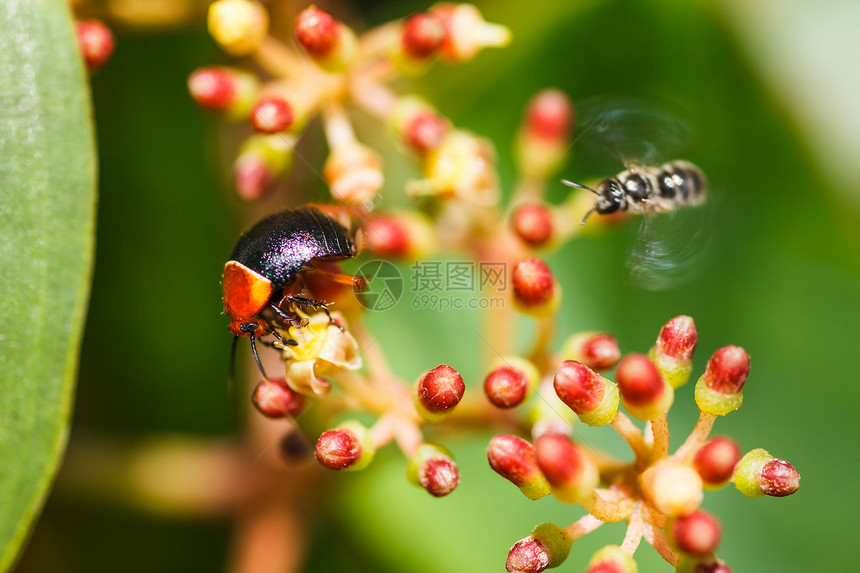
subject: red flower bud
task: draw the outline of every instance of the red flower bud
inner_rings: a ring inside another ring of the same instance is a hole
[[[704,383],[711,389],[722,394],[730,395],[739,393],[742,389],[747,378],[750,368],[750,359],[748,354],[743,348],[731,345],[719,349],[713,354],[708,363],[704,377]]]
[[[431,250],[435,240],[432,226],[423,214],[406,212],[381,214],[368,217],[364,229],[365,248],[370,254],[381,257],[400,259],[412,257],[419,257]]]
[[[339,39],[339,22],[329,13],[314,6],[310,6],[301,12],[295,20],[294,32],[297,40],[312,57],[323,58],[330,56],[337,46]]]
[[[362,469],[367,466],[375,455],[375,448],[367,428],[356,422],[350,421],[323,433],[317,441],[315,452],[317,460],[325,467],[336,470],[348,469],[355,470]]]
[[[690,360],[696,348],[698,339],[697,330],[693,320],[690,316],[681,315],[670,320],[662,327],[656,343],[656,351],[659,355],[679,360]]]
[[[296,392],[289,387],[284,379],[268,379],[260,382],[256,387],[252,396],[252,401],[257,410],[269,418],[280,418],[288,416],[296,416],[302,412],[306,403],[305,396]]]
[[[460,478],[459,470],[448,451],[444,448],[435,444],[425,443],[420,445],[410,459],[407,466],[407,478],[413,483],[422,487],[435,497],[442,497],[452,492],[458,485]]]
[[[419,153],[426,153],[439,147],[449,130],[449,125],[445,119],[437,114],[431,113],[418,113],[408,123],[404,129],[403,137],[406,144]]]
[[[434,14],[430,12],[422,12],[411,15],[403,21],[401,43],[403,51],[409,56],[416,59],[425,59],[435,55],[441,44],[445,33],[445,28],[441,20]]]
[[[551,523],[543,523],[536,526],[529,536],[515,543],[509,552],[506,564],[506,570],[510,572],[527,573],[537,573],[546,569],[557,567],[567,559],[572,543],[572,538],[566,530]]]
[[[269,166],[264,157],[249,154],[245,156],[240,156],[234,165],[233,171],[234,185],[239,196],[245,201],[254,201],[266,195],[271,191],[276,180],[275,174]]]
[[[533,247],[539,247],[548,243],[552,237],[554,228],[552,213],[548,207],[540,204],[525,204],[520,206],[514,211],[511,222],[514,233],[524,242]]]
[[[550,487],[537,465],[535,455],[535,446],[527,441],[513,435],[497,435],[492,438],[489,444],[487,454],[490,465],[494,471],[517,486],[529,499],[538,499],[550,493]]]
[[[693,465],[705,484],[711,486],[718,486],[727,482],[731,477],[735,466],[740,458],[741,453],[738,444],[729,437],[720,436],[711,439],[700,448],[695,455]]]
[[[96,20],[77,21],[77,38],[80,50],[86,64],[91,69],[98,68],[104,64],[109,59],[113,52],[115,45],[115,40],[113,35],[109,28],[100,21]]]
[[[731,568],[722,561],[716,561],[700,562],[693,567],[692,573],[732,573]]]
[[[262,133],[276,133],[287,130],[292,124],[294,119],[294,114],[292,108],[288,102],[281,97],[273,96],[268,96],[260,99],[251,111],[250,121],[254,129]]]
[[[588,496],[599,481],[599,476],[596,468],[586,453],[573,442],[567,435],[556,433],[548,433],[540,436],[535,443],[537,464],[551,486],[554,494],[561,500],[567,503],[574,503]]]
[[[484,381],[484,390],[490,402],[495,406],[502,409],[506,409],[515,407],[522,403],[528,395],[530,390],[528,381],[524,373],[509,366],[501,366],[492,371]]]
[[[506,571],[514,573],[539,573],[547,569],[550,563],[550,558],[547,548],[539,541],[531,536],[529,536],[515,543],[510,550],[506,562]]]
[[[554,389],[559,398],[580,417],[582,421],[590,425],[602,425],[612,422],[617,413],[619,398],[618,387],[606,380],[581,363],[571,360],[566,360],[561,364],[553,382]]]
[[[567,139],[573,118],[573,108],[569,99],[563,92],[556,90],[544,90],[535,96],[529,103],[524,124],[525,130],[530,134],[543,139]]]
[[[740,407],[743,400],[742,390],[750,369],[750,357],[743,348],[736,346],[727,346],[717,350],[710,359],[705,372],[696,383],[695,396],[697,404],[702,411],[715,415],[724,415]]]
[[[206,109],[214,111],[226,111],[234,101],[236,88],[232,74],[225,68],[213,66],[196,69],[188,79],[188,86],[190,94],[197,104]]]
[[[554,388],[560,399],[577,414],[584,413],[592,411],[602,403],[605,392],[605,386],[600,376],[583,364],[572,360],[567,360],[562,363],[554,379]]]
[[[791,464],[784,460],[773,458],[764,463],[761,472],[761,488],[764,494],[775,497],[782,497],[790,495],[796,492],[799,488],[800,477],[798,472]]]
[[[324,432],[317,441],[316,448],[316,457],[321,464],[330,469],[345,469],[357,462],[361,455],[361,446],[357,436],[351,431],[344,429],[336,429]]]
[[[769,495],[777,497],[783,497],[795,493],[799,488],[800,476],[796,469],[787,462],[773,457],[765,450],[759,448],[750,451],[736,464],[733,476],[733,481],[740,492],[749,497],[758,497],[762,495]]]
[[[544,304],[550,300],[555,290],[555,281],[546,263],[539,259],[534,258],[521,261],[513,269],[513,283],[515,295],[520,302],[526,306],[538,306]]]
[[[609,545],[596,552],[589,563],[586,573],[634,573],[638,571],[636,564],[631,555],[627,554],[617,546],[613,545]]]
[[[465,390],[465,384],[460,374],[454,369],[447,365],[440,365],[422,375],[418,380],[416,392],[417,403],[422,407],[418,410],[423,414],[430,414],[430,418],[446,414],[458,404],[462,398]]]
[[[732,571],[723,561],[718,559],[713,556],[707,556],[703,558],[685,554],[682,554],[676,569],[677,573],[732,573]]]
[[[369,252],[377,256],[396,257],[405,257],[409,252],[409,236],[403,220],[395,217],[383,215],[374,217],[368,222],[365,235],[366,239],[366,247]]]
[[[621,358],[621,353],[615,338],[608,334],[593,332],[585,332],[574,334],[565,341],[563,351],[563,358],[567,360],[574,360],[580,362],[595,371],[607,370],[615,366]]]
[[[629,354],[621,362],[618,368],[616,379],[623,400],[635,406],[645,406],[653,403],[661,396],[664,390],[664,383],[653,363],[643,354]]]
[[[435,497],[442,497],[452,492],[458,485],[460,478],[459,471],[456,464],[451,459],[434,458],[426,461],[419,471],[418,479],[420,483],[429,493]]]
[[[651,420],[668,411],[673,401],[673,392],[671,387],[664,381],[656,367],[644,354],[630,354],[623,359],[618,367],[616,377],[623,404],[631,414],[641,419]]]
[[[692,318],[682,315],[672,319],[663,326],[657,339],[655,346],[649,351],[648,356],[655,364],[664,380],[675,389],[688,382],[692,369],[692,356],[697,344],[697,331]]]
[[[696,556],[705,556],[714,552],[719,544],[721,537],[721,528],[718,521],[711,514],[699,509],[687,515],[680,516],[672,520],[666,529],[671,539],[682,552]]]
[[[208,66],[196,70],[189,76],[188,83],[189,92],[196,104],[203,108],[223,115],[230,120],[247,120],[252,104],[256,101],[259,88],[259,83],[256,77],[249,73],[222,66]]]
[[[515,302],[521,311],[540,317],[549,316],[557,310],[560,303],[560,290],[549,268],[545,262],[536,258],[529,258],[518,262],[513,269],[512,278]]]

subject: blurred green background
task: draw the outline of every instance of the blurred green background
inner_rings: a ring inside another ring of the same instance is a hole
[[[742,409],[718,421],[715,431],[736,437],[744,451],[760,446],[791,462],[803,476],[801,491],[787,499],[746,499],[732,488],[706,495],[705,507],[720,518],[725,532],[719,554],[736,571],[853,571],[860,556],[852,541],[857,529],[855,410],[860,398],[855,354],[860,322],[860,261],[857,175],[837,158],[852,156],[835,130],[857,124],[860,108],[829,127],[824,117],[843,112],[844,95],[830,91],[826,70],[857,68],[849,53],[839,51],[834,65],[831,41],[799,60],[797,47],[816,25],[822,39],[851,3],[827,2],[808,13],[835,12],[834,20],[808,18],[797,1],[767,15],[739,3],[604,0],[561,2],[479,2],[488,20],[510,26],[515,41],[505,49],[484,52],[473,62],[456,67],[437,65],[425,78],[399,86],[422,92],[457,124],[495,140],[506,192],[512,187],[511,143],[527,99],[542,87],[559,87],[577,101],[601,96],[677,102],[694,129],[687,156],[707,173],[719,206],[699,276],[679,287],[655,293],[630,286],[624,261],[636,227],[618,229],[601,238],[576,240],[548,258],[565,291],[561,333],[596,329],[615,334],[623,351],[647,351],[664,321],[680,313],[694,316],[700,333],[696,376],[713,350],[729,343],[746,347],[753,360]],[[226,61],[201,24],[160,34],[120,30],[114,59],[92,79],[101,163],[97,261],[71,441],[95,435],[123,440],[163,433],[218,437],[236,432],[225,384],[229,338],[221,311],[219,280],[222,266],[249,215],[229,190],[227,158],[235,142],[189,100],[184,81],[195,67]],[[487,467],[484,451],[489,435],[440,437],[454,451],[464,479],[452,496],[437,501],[405,482],[403,458],[389,447],[366,472],[333,476],[334,489],[309,525],[313,541],[306,571],[502,571],[508,548],[539,522],[572,523],[582,512],[547,498],[531,503]],[[232,525],[227,518],[179,519],[77,496],[61,482],[46,507],[17,571],[217,571],[226,569]],[[465,325],[478,325],[478,313],[414,313],[404,305],[368,318],[398,373],[408,379],[440,362],[448,362],[463,372],[469,393],[480,391],[482,343]],[[622,541],[623,526],[608,525],[576,543],[561,571],[581,571],[599,546]],[[690,384],[677,392],[670,418],[674,446],[694,424],[697,414]],[[427,7],[411,1],[358,3],[368,26]],[[576,179],[600,174],[575,149],[562,175]],[[623,451],[612,432],[576,429],[585,440],[611,451]],[[636,554],[642,572],[670,570],[645,543]],[[318,169],[323,159],[320,139],[309,138],[304,150]],[[399,170],[388,158],[392,181],[414,171],[413,165]],[[263,206],[275,211],[288,200],[282,195]]]

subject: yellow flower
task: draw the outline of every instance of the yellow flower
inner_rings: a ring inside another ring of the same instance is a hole
[[[496,205],[499,200],[499,184],[495,169],[495,152],[490,142],[465,131],[455,130],[450,132],[439,146],[428,154],[424,167],[425,179],[407,183],[407,192],[413,196],[430,195],[453,196],[469,203],[481,205]]]
[[[363,364],[356,341],[350,333],[331,323],[324,311],[309,315],[297,309],[299,316],[309,321],[305,327],[289,327],[288,336],[297,342],[297,346],[286,346],[283,350],[283,358],[286,362],[286,380],[288,385],[297,392],[319,398],[324,397],[331,389],[330,384],[318,377],[334,374],[341,370],[358,370]],[[343,317],[337,313],[332,313],[332,318],[340,324],[345,324]]]

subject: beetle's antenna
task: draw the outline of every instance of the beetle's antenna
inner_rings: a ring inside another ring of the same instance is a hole
[[[260,371],[264,378],[268,380],[268,377],[264,369],[260,360],[256,346],[256,339],[254,334],[250,333],[249,335],[252,351],[253,356]]]
[[[583,189],[587,190],[597,195],[600,195],[597,191],[590,187],[578,183],[572,182],[568,180],[560,180],[565,185],[571,187]]]

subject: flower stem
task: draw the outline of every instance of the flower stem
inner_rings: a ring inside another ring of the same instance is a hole
[[[662,531],[650,524],[646,523],[644,527],[644,537],[655,549],[661,556],[666,561],[673,566],[677,566],[679,560],[679,556],[669,545]]]
[[[630,555],[634,554],[644,534],[644,528],[645,526],[641,510],[641,502],[636,502],[633,509],[623,543],[621,545],[621,550]]]
[[[598,519],[592,515],[589,514],[584,516],[576,522],[564,528],[574,541],[580,538],[602,526],[605,522]]]
[[[341,105],[331,102],[323,107],[323,122],[325,134],[330,150],[341,148],[356,143],[357,139],[350,120],[344,109]]]
[[[610,493],[606,490],[595,490],[589,499],[582,499],[581,503],[589,513],[601,521],[610,522],[615,522],[623,520],[630,516],[633,510],[633,503],[630,499],[622,497],[617,500],[613,501],[606,498],[601,495],[600,491]]]
[[[670,435],[668,425],[666,412],[661,415],[650,422],[654,438],[653,443],[651,457],[651,463],[655,462],[667,456],[669,447],[669,439]]]
[[[356,60],[362,62],[369,60],[385,52],[389,45],[392,36],[395,32],[399,22],[390,22],[376,27],[360,35],[356,56]]]
[[[304,59],[287,46],[272,36],[267,36],[260,44],[254,55],[255,60],[269,74],[276,77],[296,77],[306,75],[310,67]]]
[[[636,455],[637,461],[644,461],[648,459],[649,453],[643,434],[623,412],[619,411],[616,417],[610,424],[628,444]]]
[[[529,359],[539,370],[545,370],[549,359],[549,348],[555,328],[555,318],[553,316],[542,318],[537,320],[537,335],[534,346]]]
[[[703,444],[707,439],[712,429],[717,416],[706,412],[700,412],[699,418],[693,430],[683,444],[678,449],[673,456],[676,459],[687,462]]]
[[[361,80],[357,80],[351,84],[350,90],[350,94],[357,104],[370,113],[380,119],[385,120],[392,114],[397,103],[397,98],[396,94],[385,86],[376,82]]]

